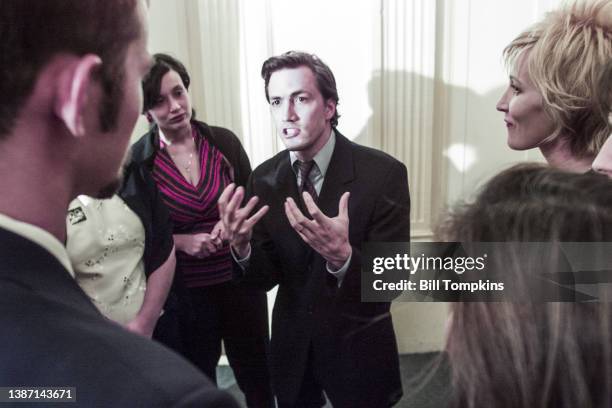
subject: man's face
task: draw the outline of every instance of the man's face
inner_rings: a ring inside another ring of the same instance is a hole
[[[328,140],[331,130],[330,120],[335,112],[335,103],[331,100],[325,101],[318,88],[315,76],[310,68],[303,66],[295,68],[287,68],[272,73],[268,86],[270,108],[278,133],[288,150],[294,151],[300,160],[311,160]]]
[[[120,185],[122,169],[121,168],[126,156],[129,140],[142,106],[142,94],[141,81],[150,66],[151,58],[147,50],[147,25],[144,4],[139,1],[137,13],[143,29],[140,37],[128,46],[124,63],[122,94],[116,102],[120,107],[116,125],[110,132],[100,132],[95,135],[95,151],[91,152],[92,156],[88,158],[92,163],[88,167],[86,177],[89,183],[96,184],[88,194],[100,198],[110,197]],[[95,107],[99,110],[102,104],[100,103]],[[99,131],[99,122],[97,128]]]

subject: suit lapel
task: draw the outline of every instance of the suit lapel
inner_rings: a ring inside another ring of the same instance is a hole
[[[281,160],[279,166],[277,170],[276,180],[277,180],[280,193],[283,197],[283,202],[286,197],[291,197],[297,201],[298,197],[298,193],[296,177],[291,167],[288,151]]]
[[[353,160],[351,148],[351,142],[335,129],[336,138],[336,142],[332,156],[325,176],[318,203],[320,209],[329,217],[335,217],[338,213],[338,206],[339,200],[343,193],[348,191],[347,184],[355,178]]]

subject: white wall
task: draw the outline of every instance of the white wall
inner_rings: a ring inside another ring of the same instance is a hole
[[[444,100],[447,105],[447,114],[442,117],[447,127],[444,132],[445,140],[443,153],[446,158],[448,171],[446,177],[447,192],[446,203],[452,203],[473,193],[476,187],[501,170],[516,162],[528,160],[542,160],[539,152],[514,152],[507,148],[505,132],[501,114],[495,111],[495,106],[506,84],[506,73],[501,56],[504,47],[525,28],[540,17],[545,9],[551,6],[551,1],[518,0],[511,2],[479,0],[446,0],[444,5],[447,22],[442,29],[445,37],[442,66],[445,72],[441,76],[446,85]]]
[[[527,160],[542,160],[538,152],[514,152],[507,149],[503,115],[495,111],[495,105],[506,84],[506,74],[501,57],[502,49],[515,35],[542,16],[543,12],[557,5],[561,0],[378,0],[175,0],[152,0],[150,10],[150,50],[169,52],[184,61],[193,75],[192,97],[199,117],[208,122],[230,128],[240,136],[253,164],[258,164],[282,148],[272,129],[259,72],[262,62],[268,57],[294,48],[318,54],[335,71],[340,97],[340,132],[361,143],[383,149],[404,162],[408,166],[413,206],[411,218],[413,237],[420,240],[431,239],[431,229],[442,210],[459,199],[469,197],[481,183],[512,163]],[[398,303],[392,307],[401,352],[435,351],[442,346],[447,310],[447,304],[417,303]],[[147,127],[143,124],[135,133],[140,134]]]

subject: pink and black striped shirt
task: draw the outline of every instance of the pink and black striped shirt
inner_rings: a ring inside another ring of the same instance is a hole
[[[231,182],[231,170],[229,165],[221,152],[192,127],[192,132],[199,154],[201,175],[199,182],[195,186],[185,179],[173,161],[163,143],[154,160],[153,176],[164,201],[168,208],[174,225],[173,234],[181,234],[210,233],[219,220],[217,201],[224,188]],[[202,259],[191,256],[181,251],[177,251],[177,270],[187,288],[192,288],[213,285],[231,280],[232,276],[231,257],[228,246],[214,254]]]

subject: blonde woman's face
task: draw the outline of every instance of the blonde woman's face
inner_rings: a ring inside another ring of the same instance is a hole
[[[542,96],[532,82],[527,69],[529,55],[529,51],[525,51],[519,57],[516,65],[517,69],[510,77],[509,85],[496,106],[497,110],[505,114],[504,119],[507,129],[507,145],[514,150],[525,150],[538,147],[550,136],[555,132],[556,128],[552,120],[544,110]]]
[[[595,171],[605,175],[612,178],[612,136],[609,136],[593,162],[592,167]]]

